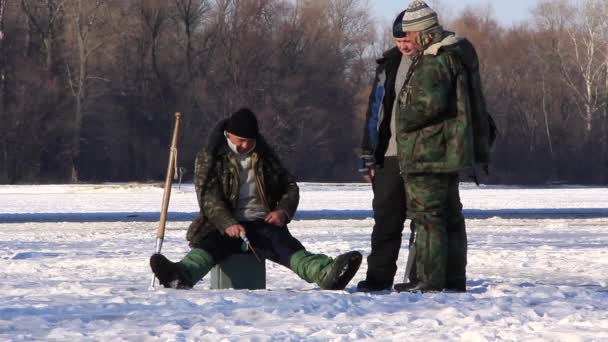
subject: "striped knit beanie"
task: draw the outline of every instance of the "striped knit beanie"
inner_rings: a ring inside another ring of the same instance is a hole
[[[438,25],[438,17],[436,12],[432,9],[423,1],[419,0],[414,0],[408,7],[403,18],[402,24],[404,32],[416,32],[423,31],[431,27]]]

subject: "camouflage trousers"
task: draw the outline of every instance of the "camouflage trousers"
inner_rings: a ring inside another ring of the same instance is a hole
[[[467,241],[465,225],[459,193],[459,177],[457,173],[418,173],[405,175],[405,181],[407,204],[407,215],[412,221],[412,225],[415,230],[416,268],[416,279],[430,284],[438,288],[465,290],[466,283]]]

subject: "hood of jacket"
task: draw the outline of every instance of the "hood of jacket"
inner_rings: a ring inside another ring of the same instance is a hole
[[[427,32],[421,32],[421,36],[420,41],[426,43],[422,54],[426,56],[437,56],[441,51],[445,51],[458,58],[461,64],[469,70],[475,70],[478,66],[479,63],[476,51],[471,43],[465,38],[457,35],[453,32],[443,30],[440,26]]]
[[[461,42],[465,38],[457,36],[453,33],[445,31],[446,35],[439,41],[428,46],[423,52],[424,55],[437,55],[442,48],[446,48],[457,44]]]

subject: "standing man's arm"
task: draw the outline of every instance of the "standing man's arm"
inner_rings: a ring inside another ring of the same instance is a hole
[[[364,178],[366,182],[371,183],[375,175],[375,164],[374,149],[378,142],[377,130],[379,122],[379,112],[382,105],[382,101],[385,92],[383,80],[381,81],[377,71],[368,99],[368,103],[365,122],[363,130],[363,136],[361,148],[362,152],[360,165],[358,170]]]

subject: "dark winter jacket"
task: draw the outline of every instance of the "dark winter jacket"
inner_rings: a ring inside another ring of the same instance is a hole
[[[395,92],[395,83],[398,70],[401,62],[402,56],[401,52],[395,47],[385,52],[382,58],[377,60],[377,67],[372,89],[368,100],[362,145],[362,154],[364,157],[369,156],[373,157],[377,165],[382,166],[384,161],[384,156],[388,147],[390,138],[394,132],[390,132],[390,125],[395,99],[397,95]]]
[[[239,184],[238,168],[234,154],[228,146],[224,132],[227,120],[222,120],[213,131],[207,147],[198,153],[196,160],[194,182],[199,205],[200,213],[190,226],[187,233],[187,240],[194,245],[212,231],[217,230],[223,233],[229,226],[239,223],[232,214],[238,202]],[[260,135],[256,142],[256,146],[251,156],[260,199],[267,212],[278,210],[285,210],[290,221],[295,213],[299,202],[299,189],[293,177],[282,165],[274,152]]]

